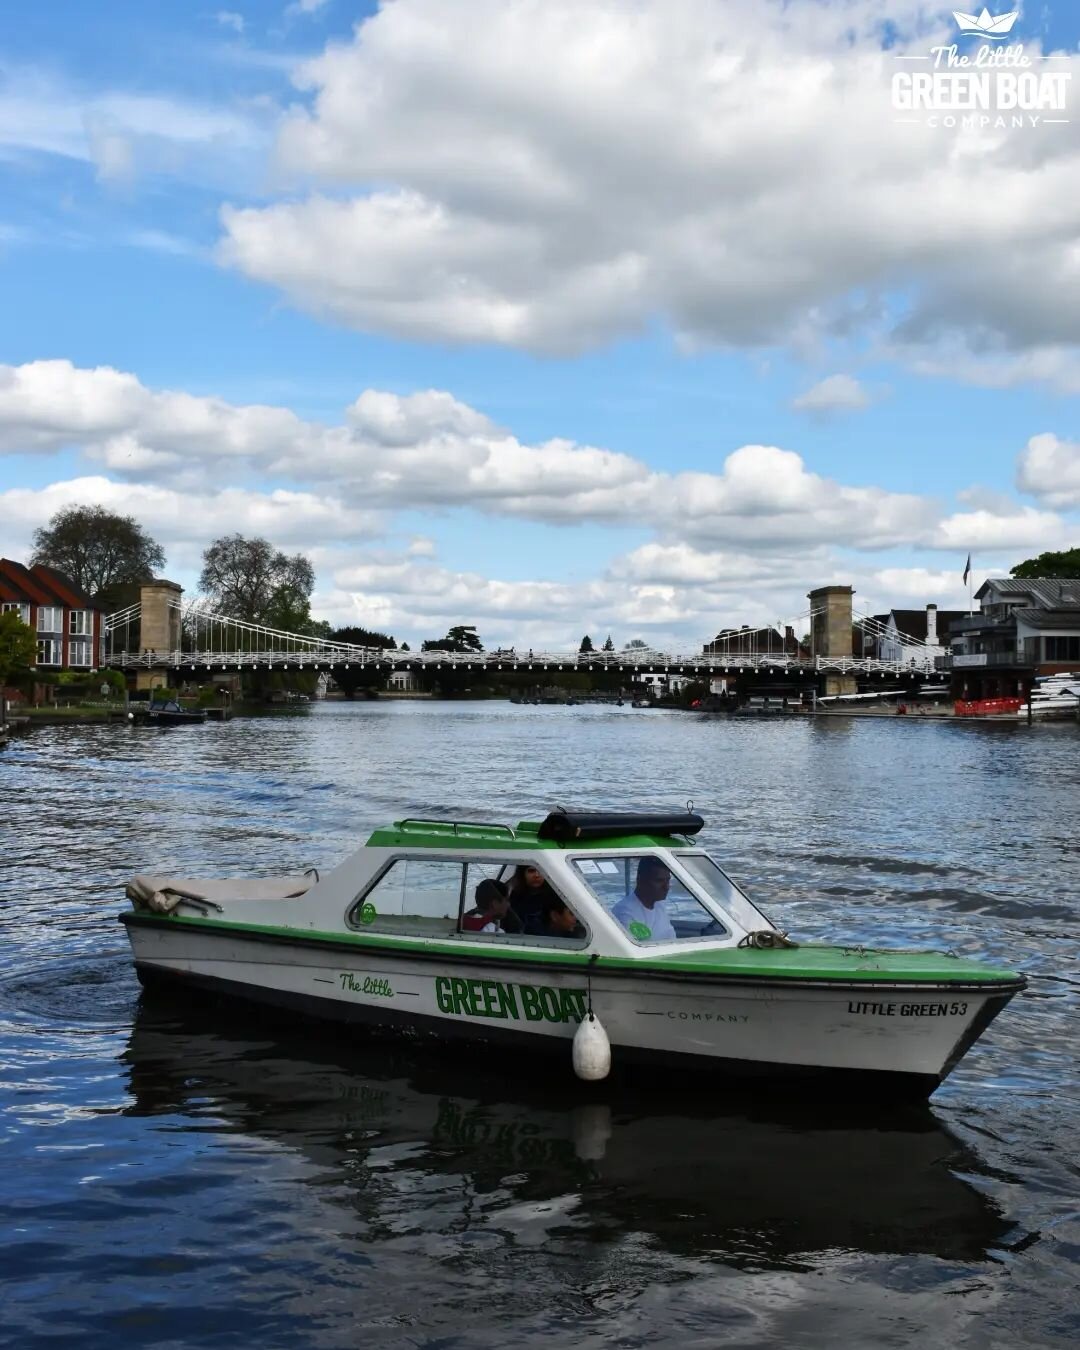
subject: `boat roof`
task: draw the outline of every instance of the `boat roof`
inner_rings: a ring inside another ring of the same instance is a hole
[[[589,847],[621,849],[694,847],[689,837],[703,829],[704,819],[690,811],[684,813],[656,812],[625,813],[562,811],[550,812],[543,821],[519,821],[516,826],[495,823],[408,818],[374,831],[366,842],[366,847],[397,847],[480,850],[484,849],[521,850],[557,849],[587,843]]]

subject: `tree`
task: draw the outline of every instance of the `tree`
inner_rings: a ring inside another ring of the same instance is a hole
[[[34,633],[30,626],[24,623],[15,611],[0,613],[0,688],[4,685],[12,672],[24,669],[34,664],[38,652]]]
[[[603,646],[602,650],[606,652],[614,652],[615,648],[611,635],[609,634]]]
[[[1046,552],[1033,559],[1026,560],[1011,569],[1011,576],[1020,579],[1055,578],[1064,579],[1080,579],[1080,547],[1058,552]]]
[[[204,551],[199,586],[218,611],[226,616],[295,632],[303,632],[311,622],[309,604],[314,582],[314,570],[310,560],[300,553],[288,557],[263,538],[246,539],[238,533],[217,539]]]
[[[347,626],[336,629],[326,635],[330,640],[353,645],[384,649],[396,649],[397,645],[395,639],[391,636],[356,626]]]
[[[120,586],[149,580],[165,563],[165,552],[131,516],[121,516],[96,505],[67,507],[56,513],[47,526],[35,530],[30,564],[54,567],[95,599],[112,600],[110,593]]]
[[[445,638],[426,640],[422,643],[421,651],[443,651],[467,654],[484,652],[483,646],[474,626],[457,625],[450,628]]]
[[[648,649],[648,643],[639,638],[631,639],[625,646],[623,650],[637,650]]]
[[[591,653],[595,650],[590,636],[585,635],[582,639],[579,649],[579,654]]]
[[[403,642],[400,647],[400,651],[404,652],[408,652],[411,650],[407,642]],[[392,646],[392,640],[391,643]]]

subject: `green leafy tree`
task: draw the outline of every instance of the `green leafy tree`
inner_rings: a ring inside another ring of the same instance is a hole
[[[624,646],[624,651],[648,649],[648,644],[642,639],[636,638],[631,640]]]
[[[0,613],[0,686],[4,685],[13,672],[25,670],[35,663],[37,651],[36,640],[33,630],[21,620],[15,611]]]
[[[585,635],[582,639],[579,649],[579,654],[584,654],[591,653],[595,650],[590,635]]]
[[[1080,579],[1080,547],[1058,552],[1045,552],[1032,559],[1026,560],[1011,568],[1011,576],[1020,579],[1056,578],[1063,579]]]
[[[449,629],[447,635],[443,638],[423,641],[421,651],[443,651],[467,654],[483,652],[484,648],[474,626],[457,625]]]
[[[357,626],[346,626],[334,630],[327,635],[331,640],[352,645],[393,650],[397,647],[395,639],[388,635]]]
[[[614,652],[615,648],[611,635],[609,634],[603,646],[602,650],[606,652]]]
[[[96,505],[67,507],[55,514],[48,525],[35,530],[30,564],[53,567],[93,597],[108,604],[114,602],[114,593],[123,586],[148,580],[165,564],[165,552],[131,516],[122,516]]]
[[[237,533],[217,539],[204,551],[199,586],[218,612],[229,617],[304,634],[312,623],[309,605],[314,582],[314,568],[303,554],[286,555],[261,538],[248,539]]]

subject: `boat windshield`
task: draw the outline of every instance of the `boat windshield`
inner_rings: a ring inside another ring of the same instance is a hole
[[[776,926],[737,887],[710,856],[703,853],[686,854],[679,852],[678,862],[709,899],[713,900],[723,912],[731,916],[737,924],[748,932],[764,929],[772,929]]]
[[[573,863],[576,872],[592,894],[638,944],[648,944],[706,937],[728,937],[729,930],[719,917],[702,903],[669,868],[663,859],[654,854],[576,858]]]

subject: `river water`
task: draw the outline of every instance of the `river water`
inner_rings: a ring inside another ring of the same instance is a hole
[[[1080,729],[836,718],[734,721],[628,708],[390,703],[328,705],[192,728],[76,727],[38,730],[0,752],[0,1157],[1,1343],[16,1346],[440,1347],[1010,1347],[1076,1345],[1080,1107],[1077,1066]],[[682,808],[689,798],[708,821],[704,842],[794,936],[950,949],[1019,966],[1031,980],[925,1109],[854,1111],[798,1091],[780,1102],[717,1089],[579,1088],[574,1081],[415,1046],[344,1040],[139,993],[118,915],[126,877],[145,870],[228,875],[328,866],[393,817],[430,814],[515,822],[554,806]]]

